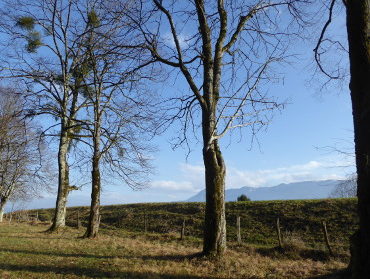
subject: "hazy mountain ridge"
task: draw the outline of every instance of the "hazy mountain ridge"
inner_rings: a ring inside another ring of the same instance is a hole
[[[227,189],[225,192],[225,201],[236,201],[238,196],[245,194],[252,200],[283,200],[306,199],[317,199],[328,198],[333,189],[342,181],[340,180],[325,180],[323,181],[308,181],[289,183],[283,183],[276,186],[268,187],[250,187],[246,186],[241,188],[237,188]],[[205,190],[203,190],[186,200],[189,202],[200,202],[205,201]]]

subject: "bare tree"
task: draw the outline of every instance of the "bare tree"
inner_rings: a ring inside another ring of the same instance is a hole
[[[369,128],[370,122],[370,85],[368,78],[370,75],[370,43],[369,36],[370,24],[369,20],[370,14],[370,0],[362,0],[360,1],[345,1],[347,17],[347,26],[349,49],[350,71],[351,76],[350,85],[354,123],[354,132],[357,175],[357,183],[358,209],[360,221],[360,228],[358,232],[352,239],[351,264],[352,274],[352,278],[365,278],[370,272],[370,268],[369,264],[370,258],[370,206],[369,202],[370,196],[370,167],[369,163],[370,151],[370,132]]]
[[[370,24],[369,20],[370,12],[370,0],[349,1],[340,1],[340,5],[336,0],[331,0],[328,9],[329,16],[321,32],[316,48],[314,49],[316,58],[322,53],[322,44],[325,40],[335,7],[341,5],[346,10],[346,20],[348,40],[348,49],[350,68],[350,81],[349,86],[352,103],[352,109],[354,124],[354,135],[357,175],[357,186],[358,208],[360,223],[360,229],[351,237],[351,260],[350,267],[352,274],[352,278],[366,278],[370,272],[370,268],[369,264],[370,258],[370,206],[369,202],[370,196],[370,166],[368,162],[370,154],[370,131],[369,133],[370,113],[369,109],[370,103],[370,85],[368,78],[370,75],[370,45],[369,36]],[[321,71],[331,80],[339,79],[340,76],[331,74],[326,71],[320,59],[316,59]]]
[[[152,0],[136,4],[137,10],[127,15],[136,23],[136,28],[142,31],[143,41],[140,45],[148,50],[155,61],[178,71],[189,87],[191,93],[171,99],[178,102],[179,111],[172,119],[181,119],[183,126],[180,143],[187,142],[187,131],[200,125],[203,139],[203,156],[205,168],[206,205],[203,254],[211,256],[221,257],[226,249],[226,237],[224,193],[226,168],[218,141],[232,130],[249,127],[253,134],[270,121],[271,112],[280,106],[278,101],[266,94],[268,82],[279,79],[279,75],[272,71],[273,64],[285,62],[288,55],[286,51],[292,35],[298,35],[301,19],[298,5],[307,1],[208,1],[198,0],[181,2]]]
[[[11,199],[25,199],[38,194],[44,188],[42,184],[46,182],[42,174],[42,160],[41,155],[43,151],[40,147],[39,139],[35,125],[31,121],[24,118],[24,102],[14,89],[4,87],[0,87],[0,223],[2,220],[5,205]]]
[[[347,198],[356,197],[357,195],[357,175],[355,174],[351,174],[353,175],[348,176],[348,178],[340,182],[330,194],[330,197],[335,198]]]
[[[81,64],[80,47],[81,37],[85,35],[88,19],[79,11],[86,6],[84,1],[45,0],[36,0],[30,1],[19,0],[6,2],[7,6],[6,13],[2,14],[2,31],[9,36],[6,47],[8,54],[4,60],[3,77],[22,79],[28,88],[28,99],[31,105],[29,112],[29,116],[44,115],[51,116],[54,121],[44,132],[44,136],[54,136],[59,140],[58,155],[58,190],[55,213],[52,225],[49,230],[54,232],[65,225],[65,220],[67,199],[71,190],[76,190],[76,186],[70,185],[68,154],[78,126],[74,121],[77,117],[79,109],[84,106],[84,99],[79,97],[81,80],[80,71],[83,70]]]
[[[105,11],[106,0],[90,2],[90,10],[88,10],[88,22],[86,35],[81,43],[83,51],[85,73],[82,77],[83,95],[86,100],[83,117],[74,121],[80,126],[80,133],[75,136],[77,140],[88,145],[91,149],[91,160],[92,186],[90,215],[85,237],[91,238],[96,237],[98,233],[100,214],[100,196],[102,188],[101,179],[101,165],[110,178],[115,178],[135,189],[141,188],[148,184],[148,175],[151,171],[150,158],[151,149],[149,135],[154,133],[156,125],[154,115],[155,109],[150,109],[151,99],[148,90],[144,90],[140,85],[146,77],[150,78],[149,74],[143,75],[142,70],[144,65],[149,64],[139,58],[143,50],[139,48],[126,48],[124,43],[131,40],[136,31],[126,25],[121,13],[116,16]]]

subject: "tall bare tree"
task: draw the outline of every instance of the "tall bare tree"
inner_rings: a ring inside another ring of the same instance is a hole
[[[179,1],[152,1],[142,1],[137,6],[137,11],[127,15],[135,22],[144,39],[141,45],[147,49],[155,61],[178,71],[185,81],[190,91],[189,95],[178,96],[179,112],[174,117],[183,120],[183,132],[180,142],[187,141],[187,128],[197,126],[196,122],[200,121],[203,143],[203,157],[205,169],[206,204],[203,253],[210,256],[221,257],[226,249],[226,229],[224,196],[226,167],[218,141],[230,131],[248,126],[253,134],[269,122],[271,111],[279,107],[279,103],[267,95],[267,83],[273,80],[278,80],[278,75],[272,72],[272,65],[285,61],[288,55],[286,51],[292,35],[299,33],[301,14],[298,10],[298,5],[307,1],[208,1],[198,0],[177,2]]]
[[[2,71],[3,77],[22,79],[28,88],[28,100],[32,105],[29,111],[29,115],[48,115],[54,117],[55,121],[45,131],[45,135],[56,136],[59,142],[58,153],[58,165],[59,171],[57,200],[53,223],[49,231],[55,231],[65,225],[65,220],[67,199],[70,191],[77,188],[70,184],[69,173],[68,153],[77,127],[73,121],[77,116],[79,109],[84,106],[83,99],[79,98],[81,77],[76,69],[81,70],[79,51],[79,46],[80,39],[86,31],[87,18],[81,17],[80,8],[84,7],[85,1],[51,0],[35,0],[29,1],[17,0],[15,1],[6,1],[6,11],[2,15],[1,30],[8,36],[5,45],[5,49],[8,55],[4,58]]]
[[[38,137],[37,128],[31,120],[25,118],[25,114],[24,101],[14,89],[4,87],[0,87],[0,222],[2,222],[5,204],[11,199],[17,197],[30,197],[41,193],[36,193],[42,190],[42,185],[45,181],[42,176],[42,159],[41,155],[44,151]]]
[[[354,0],[342,1],[331,0],[328,6],[328,18],[324,25],[315,50],[315,57],[321,71],[331,80],[339,79],[342,77],[326,70],[320,58],[325,51],[325,47],[322,46],[325,41],[332,43],[333,41],[327,39],[328,28],[332,22],[333,12],[336,6],[340,5],[345,8],[348,42],[348,49],[350,68],[350,81],[349,86],[352,104],[352,109],[354,128],[354,136],[357,176],[357,185],[358,211],[360,222],[360,229],[351,237],[351,258],[350,269],[352,273],[352,278],[367,278],[370,273],[370,189],[370,167],[369,163],[370,149],[370,131],[369,127],[370,121],[370,85],[368,78],[370,75],[370,42],[369,38],[370,26],[370,1],[366,0],[352,1]],[[337,46],[338,41],[334,41]]]
[[[143,74],[143,68],[151,61],[142,61],[140,57],[143,50],[139,48],[126,48],[125,43],[133,38],[137,32],[128,26],[120,13],[116,16],[105,9],[106,1],[95,1],[89,3],[87,35],[83,38],[83,52],[85,73],[82,77],[83,95],[86,100],[85,114],[79,119],[74,120],[82,127],[76,139],[86,144],[91,148],[91,160],[92,186],[90,215],[85,237],[91,238],[96,237],[98,233],[100,213],[100,196],[102,188],[101,177],[105,176],[101,171],[101,166],[107,175],[108,172],[111,182],[113,177],[135,189],[141,188],[148,184],[148,175],[151,169],[150,160],[152,148],[149,142],[149,134],[154,134],[156,123],[154,115],[155,110],[149,106],[153,100],[141,85],[146,78],[151,78],[149,73]],[[130,5],[130,1],[127,1],[126,5]]]
[[[370,39],[369,35],[370,31],[370,0],[365,0],[355,1],[343,1],[346,7],[347,21],[347,27],[349,51],[350,69],[351,78],[349,87],[351,92],[352,107],[354,123],[354,134],[357,174],[357,186],[358,208],[360,223],[360,230],[352,237],[351,265],[352,278],[366,278],[370,273],[370,195],[370,166],[369,162],[370,152],[370,85],[368,78],[370,75]]]

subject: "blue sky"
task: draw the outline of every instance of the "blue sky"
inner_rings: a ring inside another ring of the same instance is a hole
[[[285,108],[280,112],[276,113],[272,121],[266,130],[260,131],[252,145],[250,134],[244,133],[241,139],[236,135],[221,139],[221,146],[227,166],[226,188],[273,186],[277,184],[309,180],[343,179],[354,170],[353,156],[346,156],[332,150],[337,149],[353,154],[353,130],[350,100],[348,86],[339,87],[331,86],[322,91],[320,87],[324,82],[318,75],[313,78],[312,51],[318,34],[312,34],[312,42],[297,42],[295,49],[299,56],[291,65],[278,69],[284,73],[284,84],[272,84],[269,89],[270,94],[288,102]],[[191,147],[192,151],[187,158],[187,148],[181,147],[173,151],[169,140],[179,131],[176,123],[162,135],[152,141],[158,146],[158,151],[154,156],[154,164],[156,172],[151,178],[151,185],[146,189],[139,191],[134,191],[123,185],[111,185],[107,183],[103,185],[102,204],[108,204],[147,202],[165,202],[186,200],[204,188],[204,172],[201,151],[201,143],[192,142]],[[88,184],[80,191],[71,192],[69,205],[88,205],[90,197],[90,188]],[[45,193],[44,198],[32,201],[27,206],[32,208],[51,207],[55,206],[55,194]],[[186,91],[186,84],[179,78],[173,86],[157,85],[158,92],[164,92],[168,90]],[[339,31],[346,30],[343,20],[333,24],[334,32],[342,36]]]
[[[353,157],[338,153],[334,149],[351,153],[353,146],[353,135],[351,105],[347,88],[329,90],[323,93],[318,92],[318,87],[307,84],[308,77],[304,62],[301,66],[289,71],[282,86],[275,87],[273,91],[289,100],[289,104],[281,112],[276,114],[271,123],[265,131],[261,131],[252,145],[248,134],[243,135],[243,139],[226,137],[220,141],[227,166],[226,188],[273,186],[282,183],[310,180],[343,179],[354,170]],[[204,188],[203,164],[201,154],[201,143],[191,145],[192,151],[188,157],[186,148],[171,149],[170,140],[177,131],[178,126],[173,126],[165,133],[153,141],[158,145],[158,151],[155,155],[154,164],[157,172],[152,176],[151,186],[141,191],[134,191],[123,185],[111,185],[105,184],[102,195],[102,204],[134,203],[139,202],[165,202],[185,200]],[[90,189],[87,184],[81,191],[71,192],[69,205],[89,205]],[[43,198],[29,203],[27,207],[53,207],[55,198],[54,194],[45,194]]]

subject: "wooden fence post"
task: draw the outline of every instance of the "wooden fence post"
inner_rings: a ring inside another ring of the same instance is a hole
[[[240,221],[240,216],[237,216],[236,224],[237,228],[237,242],[240,243],[241,243],[241,236]]]
[[[333,256],[333,252],[330,244],[327,230],[326,223],[325,221],[322,221],[322,226],[324,235],[324,239],[330,255]]]
[[[184,218],[182,224],[181,233],[180,240],[184,240],[185,236],[185,220]]]
[[[77,214],[77,229],[80,229],[81,228],[80,213],[78,209]]]
[[[277,236],[278,236],[279,247],[281,248],[283,247],[282,242],[281,233],[280,226],[280,222],[279,218],[277,218],[276,223]]]
[[[40,221],[39,220],[39,215],[37,210],[36,212],[36,222]]]
[[[148,218],[146,212],[144,215],[144,232],[147,233],[148,225]]]

